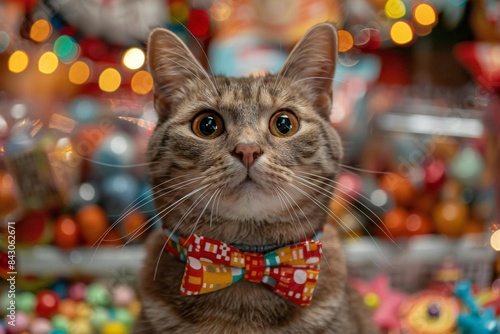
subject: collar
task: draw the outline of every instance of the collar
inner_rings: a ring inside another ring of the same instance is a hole
[[[187,239],[179,236],[168,229],[163,227],[164,237],[166,241],[165,250],[182,261],[185,261],[185,246]],[[281,244],[253,245],[241,244],[229,244],[235,248],[242,252],[249,253],[266,253],[288,246],[295,244],[296,242]],[[323,231],[321,230],[315,232],[314,236],[302,239],[298,242],[307,241],[315,241],[320,240],[323,235]]]

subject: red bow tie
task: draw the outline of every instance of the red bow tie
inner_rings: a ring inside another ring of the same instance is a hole
[[[194,235],[186,239],[179,238],[171,233],[167,233],[168,238],[165,249],[173,255],[182,260],[187,262],[180,290],[182,295],[195,295],[207,293],[219,290],[237,282],[242,279],[252,282],[264,284],[282,297],[302,306],[306,306],[310,304],[319,273],[319,266],[321,259],[321,240],[310,240],[280,248],[265,254],[249,252],[242,252],[232,246],[222,242],[200,236]]]

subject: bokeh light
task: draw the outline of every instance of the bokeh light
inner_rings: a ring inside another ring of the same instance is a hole
[[[385,5],[384,9],[386,14],[389,18],[396,19],[403,17],[406,13],[406,8],[404,4],[401,0],[388,0]]]
[[[14,73],[19,73],[23,71],[27,68],[29,62],[29,58],[25,51],[18,50],[13,53],[12,54],[9,58],[8,65],[9,70]]]
[[[416,6],[413,13],[413,16],[416,22],[423,26],[427,26],[432,25],[435,23],[437,18],[436,13],[433,7],[428,4],[423,3]]]
[[[232,12],[232,9],[230,5],[224,2],[220,1],[216,1],[210,9],[210,13],[213,20],[221,22],[224,21],[228,19]]]
[[[190,12],[186,25],[188,29],[195,37],[200,38],[204,37],[208,33],[210,26],[210,19],[207,12],[204,10],[195,9]]]
[[[145,55],[144,51],[138,48],[134,47],[129,49],[124,53],[124,55],[122,61],[124,66],[129,69],[134,70],[141,68],[144,64],[145,60]]]
[[[78,61],[71,65],[71,66],[68,73],[70,82],[74,84],[83,84],[89,79],[90,75],[90,68],[85,61]]]
[[[491,235],[490,240],[490,244],[493,249],[497,251],[500,251],[500,230],[497,230]]]
[[[38,42],[42,42],[46,40],[50,35],[52,31],[52,28],[50,24],[47,20],[43,19],[38,19],[40,20],[35,21],[31,27],[30,32],[30,36],[33,41]]]
[[[402,45],[407,44],[413,40],[413,31],[411,26],[406,22],[402,21],[397,21],[399,22],[394,23],[392,27],[391,26],[390,34],[392,41],[397,44]]]
[[[338,33],[338,51],[341,52],[345,52],[349,50],[353,47],[354,43],[354,40],[352,35],[348,31],[344,30],[338,30],[337,35]]]
[[[108,92],[112,92],[116,91],[119,87],[121,83],[121,76],[119,72],[115,69],[111,68],[108,68],[103,71],[99,77],[99,86],[102,91]]]
[[[144,95],[148,93],[152,90],[153,86],[153,79],[149,72],[145,71],[139,71],[133,75],[131,82],[131,87],[134,92],[141,95]]]
[[[8,33],[4,31],[0,31],[0,53],[6,51],[10,43],[10,37]]]
[[[57,55],[62,62],[70,62],[74,60],[77,56],[79,51],[79,48],[74,39],[66,35],[61,35],[63,36],[58,37],[55,42],[53,48],[54,53]]]
[[[189,13],[189,8],[188,4],[182,1],[175,1],[177,2],[172,2],[169,7],[170,18],[174,21],[183,22],[187,20]]]
[[[52,73],[57,69],[59,62],[57,56],[52,52],[45,52],[40,58],[38,64],[38,68],[41,73],[48,74]]]

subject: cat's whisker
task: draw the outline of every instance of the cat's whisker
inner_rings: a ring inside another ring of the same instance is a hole
[[[214,211],[214,207],[216,203],[220,198],[220,194],[221,194],[225,187],[225,185],[221,187],[220,187],[214,200],[212,203],[212,205],[210,213],[210,221],[209,225],[212,226],[213,216]]]
[[[292,224],[295,228],[300,239],[300,232],[298,226],[299,228],[300,223],[300,219],[292,204],[286,195],[287,195],[283,188],[277,186],[277,189],[282,193],[284,198],[288,203],[289,205],[284,204],[289,213],[290,217],[292,220]],[[297,223],[295,223],[295,219],[292,214],[290,210],[290,208],[293,210],[297,219]],[[307,236],[303,230],[304,238],[307,238]]]
[[[190,236],[193,235],[200,220],[213,199],[221,189],[222,188],[217,188],[207,202],[205,206],[202,210],[194,224],[193,228],[190,234]],[[210,219],[210,223],[211,225],[211,221]]]
[[[379,223],[370,218],[365,212],[359,209],[357,210],[360,212],[367,218],[374,223],[377,228],[388,237],[395,246],[402,250],[398,244],[394,241],[392,235],[378,224],[384,225],[384,223],[377,214],[366,205],[362,202],[351,195],[347,192],[337,187],[315,179],[314,178],[304,177],[306,178],[320,183],[326,186],[336,190],[358,203],[371,213],[372,215],[376,217]],[[325,179],[335,184],[340,185],[337,181],[333,180],[317,175],[304,172],[300,173],[309,174],[315,176],[319,178]],[[358,192],[357,194],[364,199],[373,204],[375,204],[372,201],[362,194]]]
[[[206,196],[208,196],[207,192],[209,192],[211,188],[208,188],[201,194],[199,196],[191,205],[181,218],[176,224],[168,238],[165,244],[168,242],[172,235],[180,226],[186,218],[196,207]],[[164,253],[162,249],[156,263],[155,270],[153,278],[153,280],[155,280],[162,254]],[[192,232],[188,237],[188,238],[192,236]],[[211,185],[212,184],[208,185],[207,186],[207,187]]]
[[[157,218],[161,216],[160,220],[164,218],[165,216],[190,197],[202,190],[206,189],[210,185],[205,185],[194,190],[172,204],[161,210],[158,214],[146,221],[143,225],[150,225],[148,227],[144,228],[141,226],[130,238],[122,247],[124,247],[131,242],[137,237],[141,235],[151,228],[155,224],[149,224],[152,220],[155,223]]]
[[[344,169],[357,171],[366,173],[384,175],[390,175],[391,173],[389,172],[377,171],[360,168],[343,164],[339,163],[338,164],[340,167]]]
[[[375,238],[371,235],[366,227],[361,222],[357,217],[353,215],[356,220],[360,224],[370,237],[379,251],[386,261],[388,263],[390,263],[388,258],[386,257],[384,252],[383,252]],[[320,187],[320,190],[316,189],[309,185],[302,182],[297,179],[296,180],[297,182],[307,188],[325,196],[331,199],[332,195],[328,193],[324,193]],[[328,207],[328,211],[334,213],[329,209]],[[354,232],[350,227],[349,229]],[[393,241],[396,246],[397,244]]]
[[[218,222],[219,216],[218,217],[219,209],[220,200],[222,197],[225,190],[226,192],[226,185],[224,185],[220,195],[218,198],[216,208],[216,222]]]
[[[122,216],[109,226],[103,234],[92,246],[96,248],[90,261],[91,264],[97,251],[106,237],[112,229],[116,227],[125,217],[133,211],[138,209],[148,204],[152,201],[154,197],[162,196],[196,182],[200,177],[189,179],[168,187],[161,189],[166,184],[174,180],[180,178],[178,177],[164,181],[151,189],[161,188],[159,190],[152,193],[152,200],[143,199],[137,204],[133,204],[137,199],[132,202],[124,211],[128,210],[124,213],[120,215]],[[121,237],[121,239],[126,238],[130,235],[130,233]],[[146,200],[148,200],[141,205],[137,205]],[[141,196],[145,194],[144,192]],[[132,205],[132,208],[129,207]],[[170,188],[174,187],[174,189]]]

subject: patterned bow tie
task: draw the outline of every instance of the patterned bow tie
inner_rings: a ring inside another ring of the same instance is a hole
[[[180,238],[172,233],[166,232],[167,242],[165,249],[174,256],[183,261],[187,262],[180,290],[182,295],[195,295],[207,293],[222,289],[243,279],[252,282],[264,284],[279,295],[301,306],[306,306],[310,304],[320,270],[319,266],[321,259],[321,240],[310,240],[283,247],[267,253],[243,252],[232,246],[222,242],[196,235],[186,238]]]

